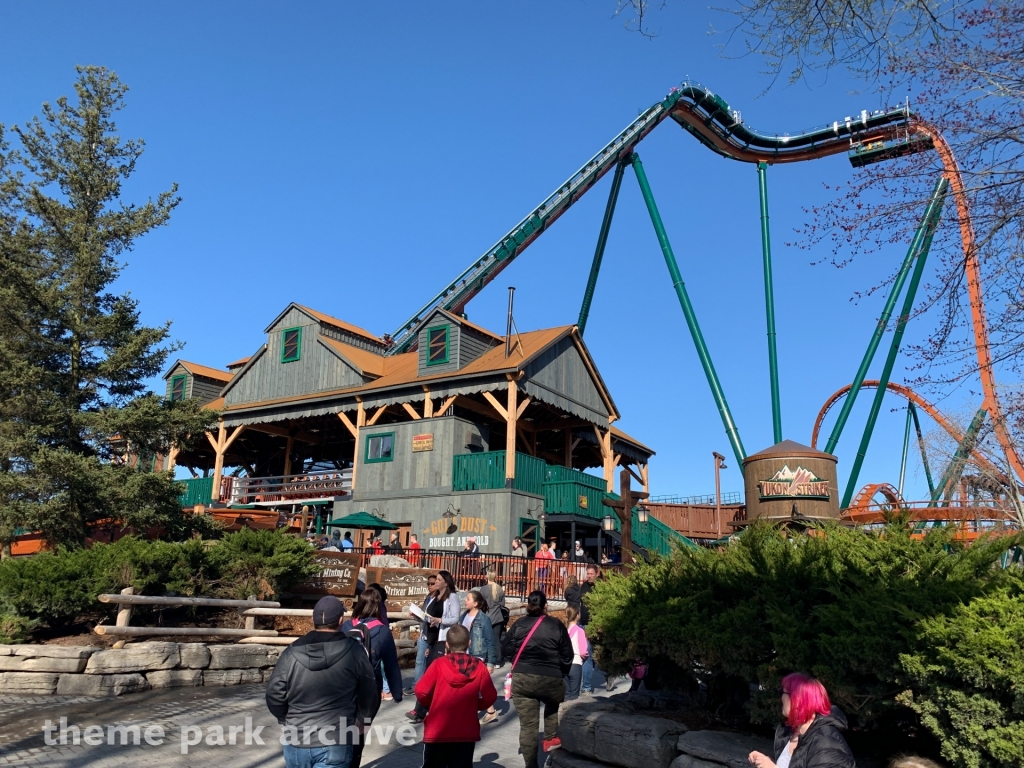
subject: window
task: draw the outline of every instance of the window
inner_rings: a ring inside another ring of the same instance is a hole
[[[300,360],[301,350],[301,343],[302,329],[300,327],[282,330],[281,362],[286,363]]]
[[[393,460],[394,432],[382,433],[368,436],[366,444],[366,463],[388,462]]]
[[[435,365],[449,362],[449,326],[445,325],[440,327],[431,328],[427,330],[427,353],[426,366]]]
[[[180,375],[172,377],[170,391],[170,401],[181,401],[185,399],[186,391],[187,377],[184,375]]]

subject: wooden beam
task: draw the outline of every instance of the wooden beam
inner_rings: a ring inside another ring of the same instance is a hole
[[[246,426],[248,430],[287,438],[290,436],[299,441],[309,444],[317,444],[323,441],[323,438],[309,433],[289,429],[268,424],[254,424]]]
[[[219,450],[219,444],[217,439],[216,441],[210,432],[206,432],[205,434],[207,438],[215,453]]]
[[[629,467],[627,463],[627,465],[623,465],[623,469],[627,471],[627,472],[643,486],[644,482],[642,476]]]
[[[526,409],[530,404],[532,400],[530,397],[526,397],[519,406],[517,410],[516,416],[517,420],[521,418],[523,414]]]
[[[516,439],[517,433],[516,424],[518,410],[517,406],[518,384],[514,378],[509,377],[507,395],[507,406],[504,410],[507,422],[506,437],[506,455],[505,459],[506,467],[506,487],[512,487],[515,479],[515,467]],[[490,393],[484,393],[490,400],[494,399]],[[500,404],[495,400],[493,404],[500,409]]]
[[[171,444],[167,458],[167,471],[173,471],[176,464],[176,460],[180,450],[177,445]]]
[[[214,500],[219,501],[220,495],[220,489],[224,463],[224,454],[226,450],[226,428],[222,417],[218,424],[218,437],[215,449],[215,462],[213,480],[213,489],[212,494]]]
[[[226,452],[227,450],[238,437],[247,429],[247,425],[241,425],[236,427],[234,431],[224,444],[223,450]]]
[[[357,417],[356,426],[357,428],[361,427],[366,426],[366,413],[365,408],[361,400],[358,401]]]
[[[641,475],[641,480],[644,492],[649,494],[650,490],[649,485],[649,464],[640,464],[639,467]]]
[[[499,415],[501,419],[507,422],[509,421],[509,411],[504,407],[501,404],[490,392],[482,392],[484,397],[492,406]]]
[[[423,388],[425,396],[423,411],[423,418],[433,418],[433,403],[429,387],[425,386]]]
[[[453,404],[457,397],[455,394],[443,402],[435,413],[438,415],[443,415]]]
[[[337,415],[342,423],[353,437],[354,438],[358,438],[358,429],[344,412],[339,411]]]
[[[384,405],[380,407],[367,422],[365,426],[374,426],[379,419],[387,409],[389,406]]]
[[[567,428],[563,430],[564,434],[564,453],[563,458],[564,466],[568,468],[573,468],[572,456],[575,445],[573,441],[571,429]]]
[[[403,408],[410,416],[414,420],[421,420],[421,415],[413,408],[411,404],[407,403],[402,403]]]
[[[286,439],[285,453],[283,475],[287,476],[292,474],[292,461],[291,456],[294,446],[294,437],[290,434]]]

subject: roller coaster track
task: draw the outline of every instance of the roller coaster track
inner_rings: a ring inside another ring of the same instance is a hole
[[[938,154],[956,204],[971,311],[972,332],[984,397],[982,406],[992,419],[995,435],[1019,481],[1024,481],[1024,465],[1008,433],[995,383],[977,244],[962,175],[952,150],[937,128],[913,115],[908,106],[873,112],[862,111],[859,116],[795,134],[769,134],[750,129],[722,98],[697,83],[685,82],[642,113],[508,233],[423,306],[391,335],[394,342],[389,355],[410,350],[416,343],[416,330],[429,312],[438,307],[461,313],[469,301],[616,165],[627,162],[639,142],[669,117],[704,145],[721,156],[742,162],[771,164],[809,161],[860,147],[881,146],[883,151],[850,158],[855,166],[934,148]],[[939,416],[933,406],[930,415]]]

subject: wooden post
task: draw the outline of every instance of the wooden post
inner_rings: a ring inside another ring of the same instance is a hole
[[[609,494],[614,492],[614,473],[615,461],[611,447],[611,433],[610,424],[608,429],[602,432],[600,428],[595,425],[592,427],[597,438],[603,461],[603,476],[606,483],[606,490]]]
[[[506,410],[506,488],[513,488],[515,479],[517,418],[517,403],[518,387],[517,382],[511,375],[508,379],[508,396]]]
[[[222,417],[219,421],[217,442],[216,447],[212,497],[214,501],[220,501],[220,489],[223,471],[226,439],[226,428]]]
[[[300,530],[300,535],[304,538],[307,534],[309,509],[309,505],[303,505],[301,509]]]
[[[424,386],[425,398],[423,410],[423,419],[432,418],[434,414],[433,409],[433,404],[430,391],[428,387]]]
[[[177,445],[172,445],[169,450],[167,458],[167,471],[174,471],[176,464],[176,458],[180,451]]]
[[[286,439],[286,443],[284,465],[283,475],[287,476],[292,474],[292,453],[294,446],[294,438],[290,434]]]
[[[245,629],[249,630],[253,630],[256,628],[255,625],[256,617],[251,615],[245,617]],[[255,601],[259,598],[253,594],[248,597],[249,600]]]
[[[649,494],[650,490],[649,483],[649,464],[638,465],[642,481],[642,487],[644,492]]]
[[[564,432],[565,458],[565,466],[571,469],[573,465],[572,460],[573,447],[572,438],[572,429],[565,429]]]
[[[131,604],[123,603],[118,603],[118,611],[115,624],[116,627],[128,627],[132,613]],[[121,590],[121,595],[133,595],[134,591],[133,587],[128,587]],[[126,642],[125,640],[121,640],[114,643],[113,648],[118,649],[123,648]]]
[[[629,564],[633,562],[631,547],[632,543],[632,508],[640,501],[647,498],[647,493],[631,491],[630,473],[624,468],[620,475],[620,500],[602,499],[602,504],[615,510],[621,524],[622,564]]]

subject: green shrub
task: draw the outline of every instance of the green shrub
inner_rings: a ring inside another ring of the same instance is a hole
[[[978,543],[965,550],[946,531],[932,531],[922,540],[913,540],[900,525],[874,534],[831,526],[805,534],[786,533],[771,525],[755,524],[725,550],[678,551],[671,557],[638,566],[629,577],[614,577],[596,587],[590,598],[591,628],[596,638],[598,663],[613,673],[624,672],[634,658],[646,658],[670,685],[705,684],[709,708],[720,713],[743,705],[753,722],[776,722],[779,716],[776,690],[783,675],[800,669],[821,678],[834,700],[861,727],[902,708],[895,696],[906,690],[933,733],[955,745],[946,750],[959,766],[1003,766],[985,746],[973,744],[942,684],[984,699],[1008,722],[1017,723],[1024,712],[1024,694],[1008,708],[1007,700],[971,683],[962,661],[924,662],[938,652],[940,639],[951,643],[973,611],[984,611],[988,601],[1024,591],[1020,572],[995,568],[1000,555],[1020,537]],[[972,640],[952,647],[972,659],[979,672],[995,663]],[[1000,690],[1024,689],[1024,671],[1019,663],[1004,670]],[[1020,630],[1001,625],[1007,644]],[[752,683],[760,690],[752,697],[747,693]]]
[[[19,644],[25,641],[32,630],[39,623],[15,614],[0,613],[0,644]]]
[[[277,531],[244,529],[238,532],[227,535],[209,550],[209,556],[221,578],[219,590],[222,596],[243,599],[255,594],[261,599],[278,594],[293,584],[317,573],[318,569],[314,562],[312,549],[301,539]]]
[[[40,620],[53,627],[61,627],[73,621],[78,615],[96,608],[96,595],[104,589],[95,569],[95,559],[90,550],[73,550],[59,549],[52,553],[42,553],[32,557],[8,559],[0,562],[0,612],[12,614],[28,620]]]

